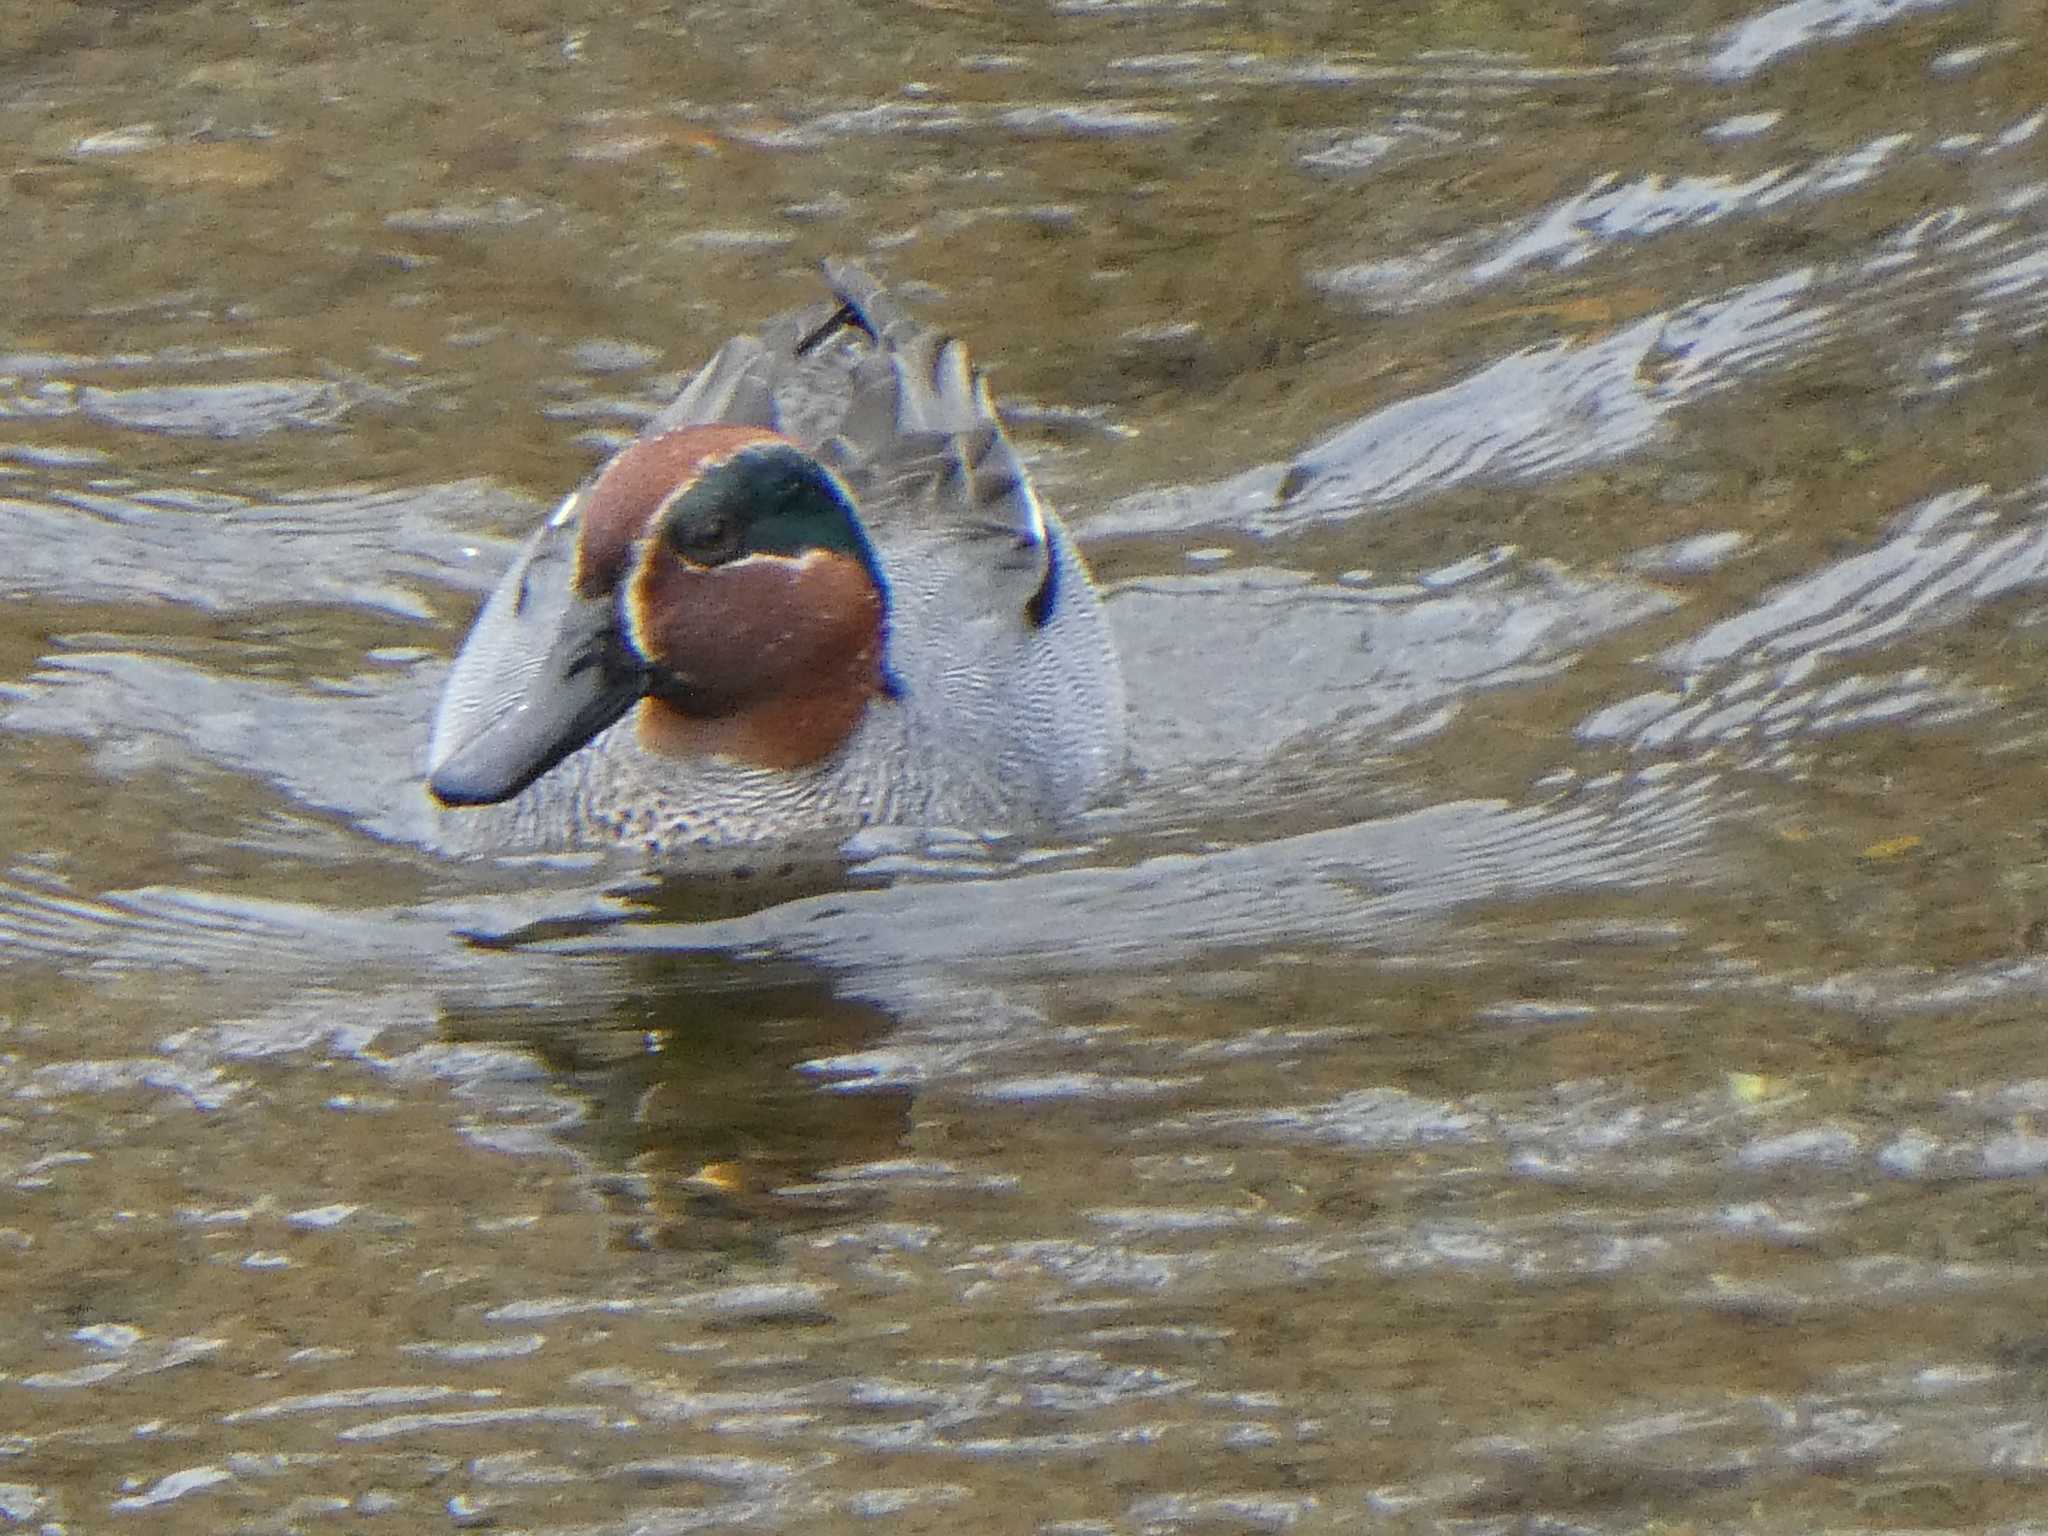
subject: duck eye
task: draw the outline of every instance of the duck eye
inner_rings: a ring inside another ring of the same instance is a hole
[[[667,522],[665,532],[666,541],[679,556],[693,563],[708,566],[732,562],[743,553],[739,519],[719,506],[692,506],[685,503]]]

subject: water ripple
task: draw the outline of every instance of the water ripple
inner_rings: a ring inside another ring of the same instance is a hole
[[[515,500],[487,482],[467,481],[394,492],[367,491],[264,505],[211,492],[203,509],[169,491],[143,496],[82,489],[48,500],[0,499],[0,594],[85,603],[171,603],[214,614],[323,603],[425,621],[436,613],[421,588],[484,591],[504,562],[504,549],[494,542],[463,532]]]
[[[1751,764],[1795,762],[1803,744],[1830,733],[1878,724],[1945,725],[1995,708],[2002,694],[1923,667],[1882,674],[1821,675],[1822,664],[1956,623],[1993,602],[2048,583],[2048,517],[2026,497],[1992,499],[1981,485],[1938,494],[1899,515],[1888,538],[1765,592],[1754,604],[1660,654],[1658,664],[1681,679],[1677,687],[1638,695],[1600,708],[1578,725],[1580,740],[1625,742],[1633,751],[1695,753],[1716,746],[1740,746]]]

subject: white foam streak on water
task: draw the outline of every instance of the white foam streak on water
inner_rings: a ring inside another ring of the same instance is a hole
[[[1710,75],[1723,80],[1739,80],[1755,76],[1786,56],[1825,42],[1844,40],[1919,12],[1943,9],[1955,4],[1957,0],[1789,0],[1783,4],[1761,10],[1730,27],[1720,36],[1704,64]]]

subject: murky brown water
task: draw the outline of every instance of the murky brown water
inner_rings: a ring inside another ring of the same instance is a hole
[[[2048,156],[2048,18],[2036,0],[1389,7],[1299,0],[304,6],[21,4],[0,11],[0,354],[0,1295],[0,1523],[33,1530],[1022,1531],[2039,1531],[2048,1520],[2048,816]],[[731,331],[813,294],[815,260],[860,253],[973,343],[1114,594],[1142,780],[1078,845],[990,863],[880,842],[859,886],[750,910],[685,891],[623,895],[574,862],[504,866],[437,853],[414,779],[438,671],[516,532]]]

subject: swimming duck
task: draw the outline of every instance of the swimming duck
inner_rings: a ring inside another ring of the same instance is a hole
[[[1124,707],[1120,674],[1097,593],[1065,527],[1037,497],[962,343],[919,322],[860,267],[827,263],[830,300],[727,342],[641,434],[566,498],[522,548],[479,612],[446,680],[429,741],[427,788],[450,813],[460,843],[506,850],[624,847],[666,860],[832,843],[871,824],[980,830],[1036,827],[1068,819],[1105,793],[1124,763]]]

